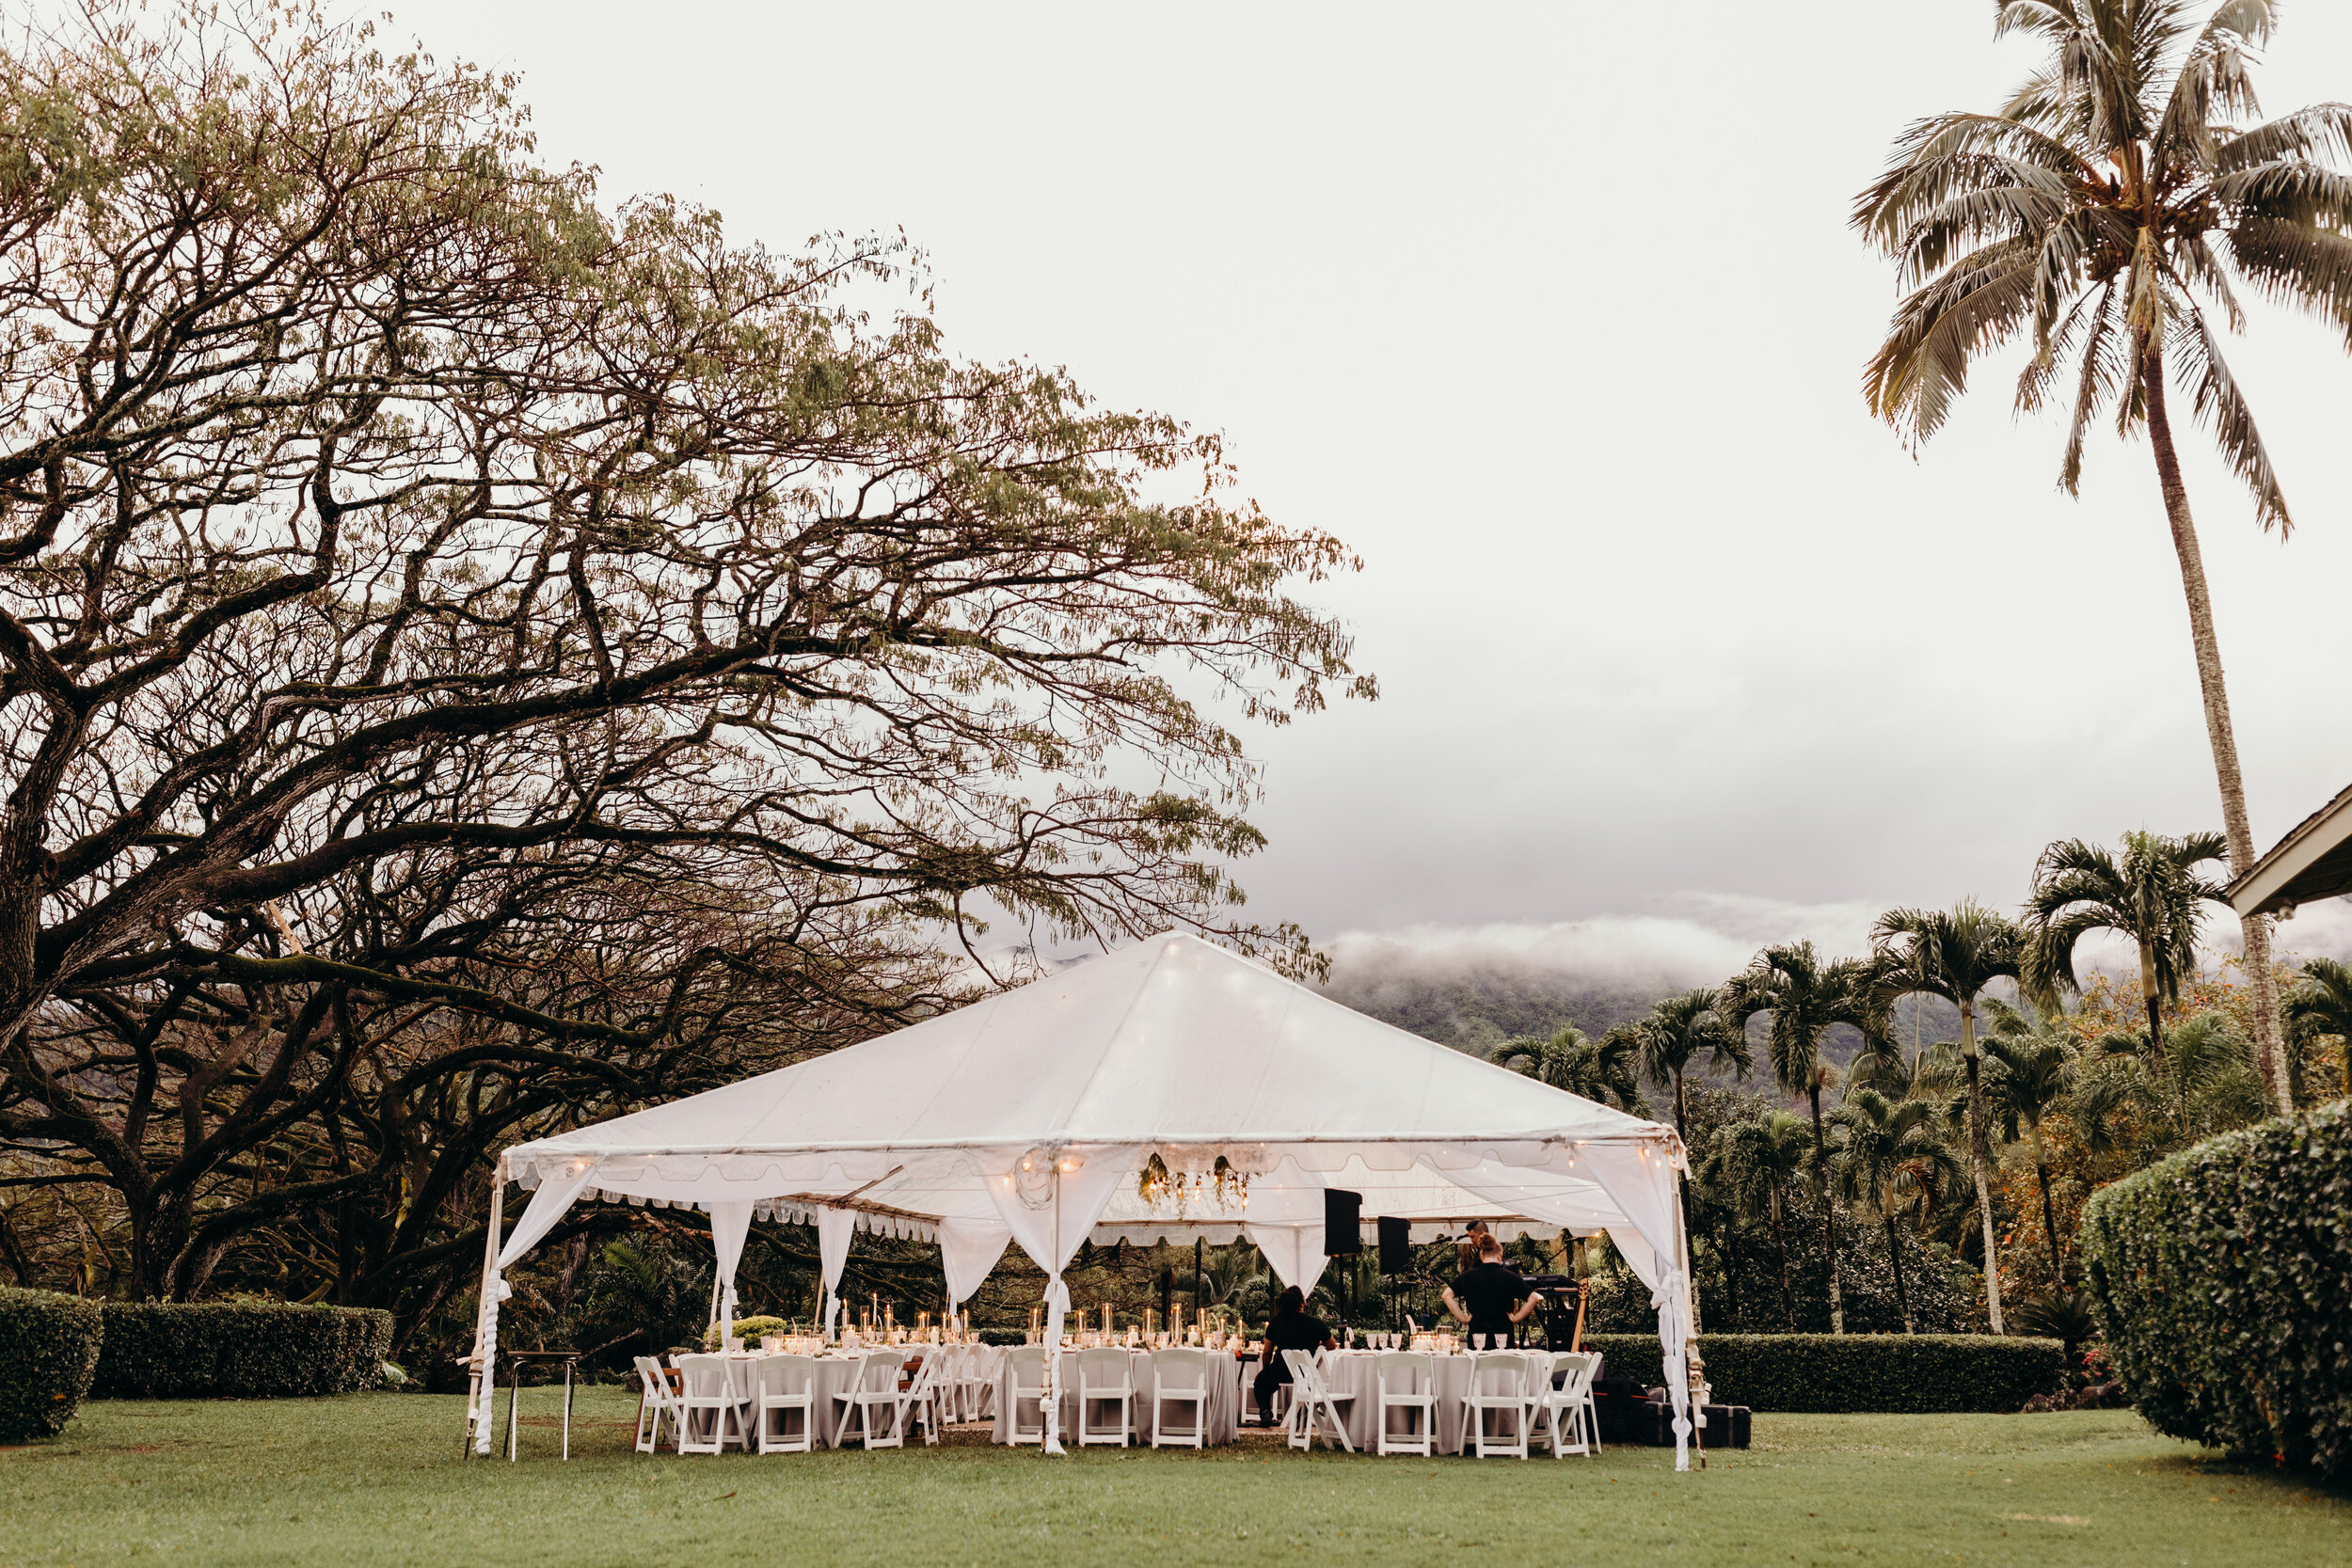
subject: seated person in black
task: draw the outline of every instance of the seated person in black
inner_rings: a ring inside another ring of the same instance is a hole
[[[1293,1381],[1291,1370],[1279,1353],[1285,1350],[1311,1351],[1334,1346],[1331,1330],[1320,1321],[1304,1313],[1302,1292],[1295,1287],[1285,1288],[1278,1299],[1261,1352],[1262,1368],[1253,1384],[1261,1425],[1271,1426],[1273,1392],[1278,1386]]]
[[[1489,1345],[1507,1343],[1514,1325],[1527,1320],[1541,1303],[1541,1295],[1529,1293],[1519,1275],[1502,1264],[1500,1239],[1488,1234],[1480,1237],[1478,1264],[1462,1274],[1443,1293],[1444,1306],[1457,1322],[1467,1326],[1469,1334],[1489,1336]]]

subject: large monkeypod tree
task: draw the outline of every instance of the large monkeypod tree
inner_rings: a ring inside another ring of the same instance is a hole
[[[509,80],[429,61],[299,11],[192,12],[161,30],[113,5],[9,48],[0,84],[0,1236],[20,1275],[40,1264],[33,1202],[103,1197],[113,1291],[197,1294],[229,1257],[289,1293],[425,1307],[457,1275],[489,1152],[511,1138],[756,1071],[950,1004],[984,919],[1099,939],[1184,924],[1309,965],[1298,932],[1240,925],[1228,867],[1260,842],[1243,816],[1257,778],[1234,728],[1372,692],[1337,625],[1293,598],[1294,585],[1355,564],[1337,540],[1280,527],[1235,495],[1217,440],[1164,417],[1102,410],[1061,373],[954,357],[929,315],[920,259],[894,243],[823,238],[788,257],[728,241],[713,215],[656,199],[602,212],[586,177],[538,163]]]

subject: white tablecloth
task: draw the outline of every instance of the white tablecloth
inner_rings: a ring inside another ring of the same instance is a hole
[[[1209,1355],[1208,1403],[1204,1423],[1204,1441],[1211,1446],[1232,1443],[1246,1393],[1245,1378],[1257,1363],[1245,1363],[1223,1352]],[[1131,1377],[1136,1395],[1132,1410],[1138,1442],[1149,1444],[1156,1379],[1155,1367],[1149,1351],[1131,1351]],[[1075,1352],[1062,1352],[1057,1373],[1061,1411],[1060,1434],[1065,1446],[1075,1447],[1079,1412]],[[1010,1367],[1001,1365],[996,1375],[993,1441],[1003,1445],[1011,1442]],[[1188,1424],[1192,1411],[1189,1402],[1171,1408],[1168,1418]]]

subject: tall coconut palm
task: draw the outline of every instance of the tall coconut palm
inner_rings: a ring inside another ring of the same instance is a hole
[[[2222,836],[2208,832],[2174,837],[2140,831],[2125,833],[2120,859],[2102,847],[2074,839],[2048,845],[2037,863],[2026,911],[2030,937],[2025,982],[2041,1006],[2054,1010],[2061,992],[2080,991],[2074,958],[2080,940],[2095,931],[2106,930],[2131,939],[2137,944],[2151,1050],[2160,1063],[2164,1053],[2161,1007],[2177,1003],[2183,982],[2196,973],[2195,952],[2205,904],[2227,903],[2223,886],[2198,873],[2197,867],[2221,859],[2226,850]]]
[[[1704,1055],[1714,1069],[1732,1069],[1744,1077],[1754,1063],[1744,1032],[1728,1024],[1718,1012],[1719,994],[1714,989],[1701,988],[1656,1002],[1648,1014],[1633,1022],[1631,1029],[1641,1067],[1653,1082],[1672,1090],[1677,1132],[1687,1139],[1685,1076],[1690,1065]]]
[[[1746,1216],[1765,1215],[1772,1230],[1778,1258],[1785,1319],[1790,1333],[1796,1330],[1784,1219],[1786,1195],[1804,1171],[1813,1144],[1804,1120],[1785,1111],[1772,1110],[1759,1119],[1737,1122],[1721,1129],[1699,1174],[1703,1184]]]
[[[1963,1180],[1961,1166],[1935,1131],[1933,1106],[1923,1101],[1892,1101],[1868,1087],[1851,1090],[1829,1118],[1836,1132],[1830,1164],[1840,1194],[1849,1203],[1875,1212],[1883,1225],[1906,1335],[1915,1331],[1901,1259],[1898,1217],[1920,1198],[1948,1190]]]
[[[1872,965],[1859,959],[1823,960],[1810,941],[1767,947],[1720,990],[1716,1012],[1727,1025],[1744,1032],[1750,1019],[1770,1014],[1765,1041],[1767,1057],[1784,1092],[1806,1097],[1810,1108],[1816,1169],[1834,1333],[1844,1333],[1842,1284],[1834,1238],[1834,1200],[1830,1191],[1821,1096],[1832,1068],[1821,1051],[1829,1032],[1841,1025],[1856,1027],[1868,1039],[1883,1036],[1884,1020],[1877,1000]]]
[[[2352,183],[2334,166],[2352,155],[2352,106],[2330,102],[2261,124],[2250,63],[2277,19],[2271,0],[2227,0],[2217,8],[2177,0],[1995,0],[1996,32],[2033,34],[2048,46],[2047,59],[1996,113],[1946,113],[1915,123],[1899,138],[1887,170],[1856,198],[1853,224],[1898,263],[1904,296],[1865,377],[1868,404],[1916,444],[1943,425],[1974,361],[2026,335],[2034,348],[2014,392],[2021,412],[2072,393],[2074,409],[2058,483],[2075,494],[2090,422],[2110,407],[2122,432],[2146,429],[2184,588],[2233,869],[2244,875],[2255,857],[2205,574],[2167,404],[2175,378],[2253,500],[2257,522],[2286,536],[2292,519],[2250,409],[2221,354],[2214,324],[2242,327],[2236,286],[2315,313],[2352,345]],[[2242,925],[2260,1045],[2280,1110],[2289,1109],[2266,919],[2249,916]]]
[[[2037,1178],[2054,1291],[2064,1286],[2049,1178],[2049,1159],[2042,1128],[2046,1118],[2067,1106],[2075,1080],[2079,1052],[2069,1037],[2044,1020],[2033,1018],[1996,1000],[1987,1000],[1989,1024],[1984,1047],[1999,1067],[1992,1095],[1995,1116],[2003,1121],[2013,1140],[2019,1128],[2025,1133]]]
[[[1992,1155],[1981,1081],[1981,1054],[1976,1028],[1979,996],[1997,978],[2019,979],[2026,941],[2013,922],[1970,899],[1951,911],[1897,909],[1882,916],[1871,935],[1879,958],[1878,977],[1886,996],[1925,993],[1951,1001],[1960,1011],[1960,1053],[1967,1087],[1970,1154],[1983,1243],[1989,1321],[1994,1334],[2006,1333],[1999,1290],[1997,1239],[1991,1197]]]
[[[1551,1086],[1635,1114],[1645,1114],[1647,1108],[1640,1094],[1638,1076],[1639,1041],[1628,1030],[1613,1030],[1597,1041],[1571,1024],[1549,1037],[1521,1037],[1507,1040],[1490,1050],[1489,1060]]]

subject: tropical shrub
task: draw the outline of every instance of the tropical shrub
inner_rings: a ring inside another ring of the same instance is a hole
[[[1716,1402],[1787,1413],[1943,1413],[2018,1411],[2033,1397],[2060,1386],[2066,1367],[2063,1346],[2054,1339],[1962,1335],[1729,1335],[1700,1336],[1707,1376]],[[1654,1333],[1587,1335],[1586,1345],[1605,1355],[1605,1374],[1656,1386],[1662,1381],[1661,1348]]]
[[[101,1304],[105,1331],[93,1390],[94,1397],[221,1398],[300,1397],[346,1393],[377,1386],[390,1347],[392,1314],[381,1310],[277,1303],[206,1303],[110,1302]]]
[[[0,1442],[13,1443],[53,1436],[62,1430],[88,1390],[100,1357],[103,1324],[98,1305],[81,1298],[44,1291],[0,1288]]]
[[[2352,1474],[2352,1111],[2340,1102],[2306,1117],[2278,1120],[2209,1140],[2097,1193],[2086,1210],[2081,1237],[2087,1285],[2115,1374],[2141,1415],[2164,1433],[2341,1478]]]
[[[753,1316],[734,1320],[731,1326],[732,1335],[755,1346],[762,1337],[787,1334],[791,1326],[788,1321],[775,1316]],[[703,1334],[702,1342],[706,1350],[714,1352],[721,1349],[723,1338],[719,1324],[714,1322]]]

